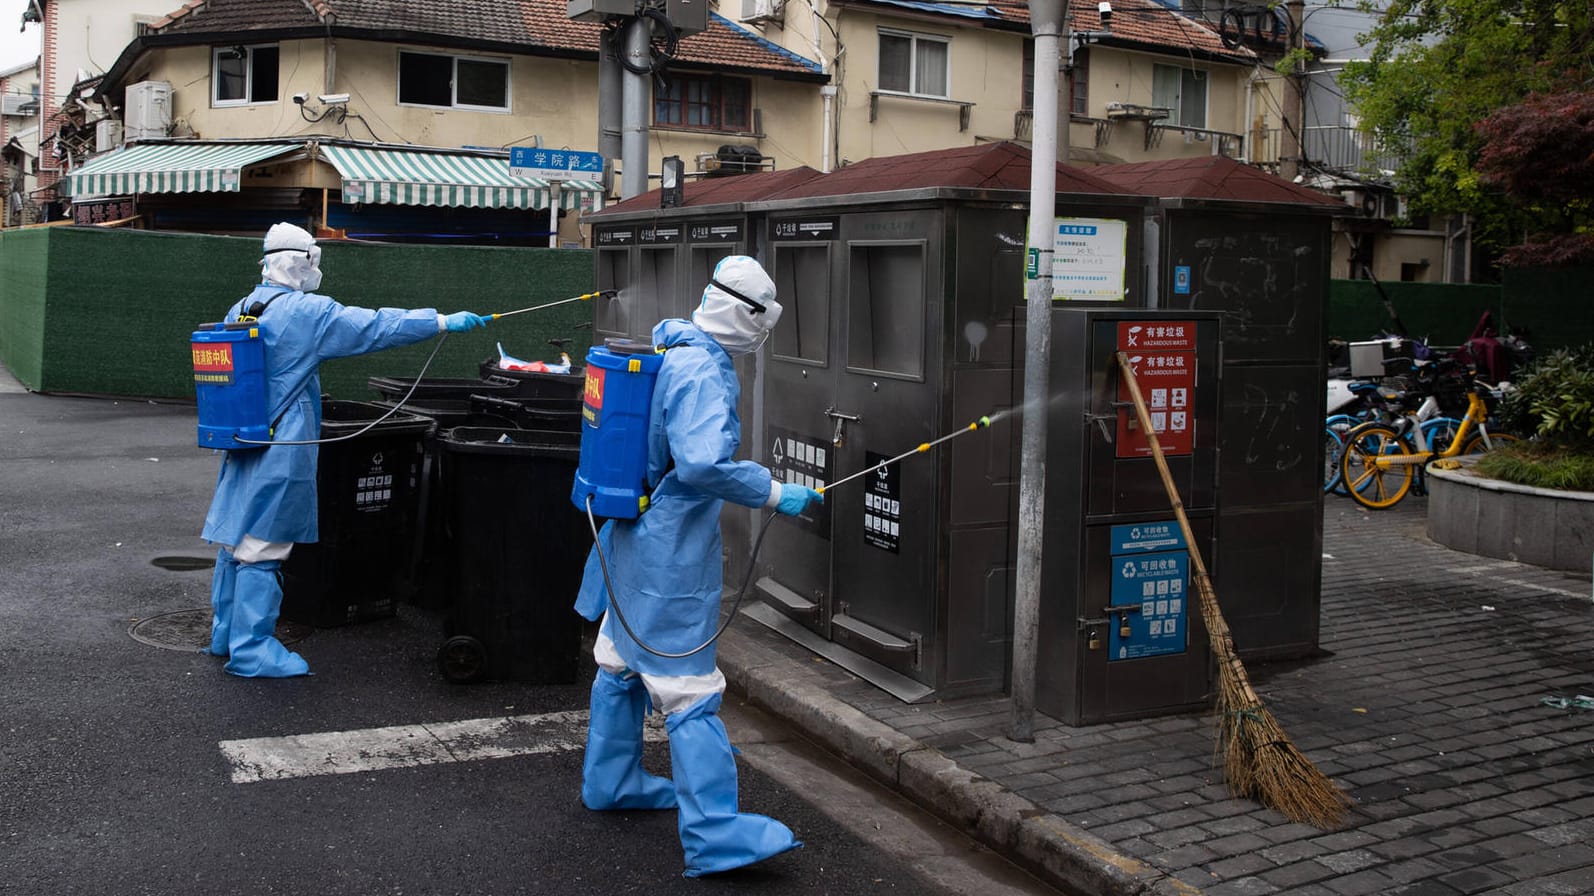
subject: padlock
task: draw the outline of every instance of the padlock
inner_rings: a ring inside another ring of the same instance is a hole
[[[1119,638],[1126,639],[1131,637],[1132,631],[1127,615],[1120,615]]]
[[[1093,651],[1101,648],[1101,640],[1097,631],[1093,628],[1090,630],[1087,645],[1088,649]]]

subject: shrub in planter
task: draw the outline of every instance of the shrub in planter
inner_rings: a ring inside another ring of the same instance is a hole
[[[1505,430],[1534,435],[1534,441],[1506,446],[1485,456],[1478,462],[1477,471],[1502,480],[1544,488],[1594,491],[1594,343],[1570,350],[1561,349],[1539,359],[1516,384],[1516,389],[1505,397],[1498,414]]]

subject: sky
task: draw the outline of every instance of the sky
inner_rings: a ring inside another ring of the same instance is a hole
[[[24,31],[19,31],[21,17],[27,6],[27,0],[0,0],[0,71],[30,61],[37,56],[39,49],[39,26],[31,23]]]

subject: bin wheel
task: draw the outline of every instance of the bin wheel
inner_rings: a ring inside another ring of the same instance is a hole
[[[461,684],[477,681],[483,676],[486,664],[486,655],[484,647],[478,639],[465,635],[458,635],[448,639],[439,650],[438,657],[439,668],[446,679],[452,683]]]

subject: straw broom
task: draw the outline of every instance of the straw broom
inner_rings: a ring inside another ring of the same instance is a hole
[[[1278,810],[1294,821],[1328,829],[1340,826],[1349,800],[1291,741],[1253,689],[1237,652],[1156,434],[1127,353],[1120,351],[1116,357],[1156,464],[1190,552],[1193,579],[1218,671],[1219,749],[1223,751],[1225,779],[1231,793]]]

